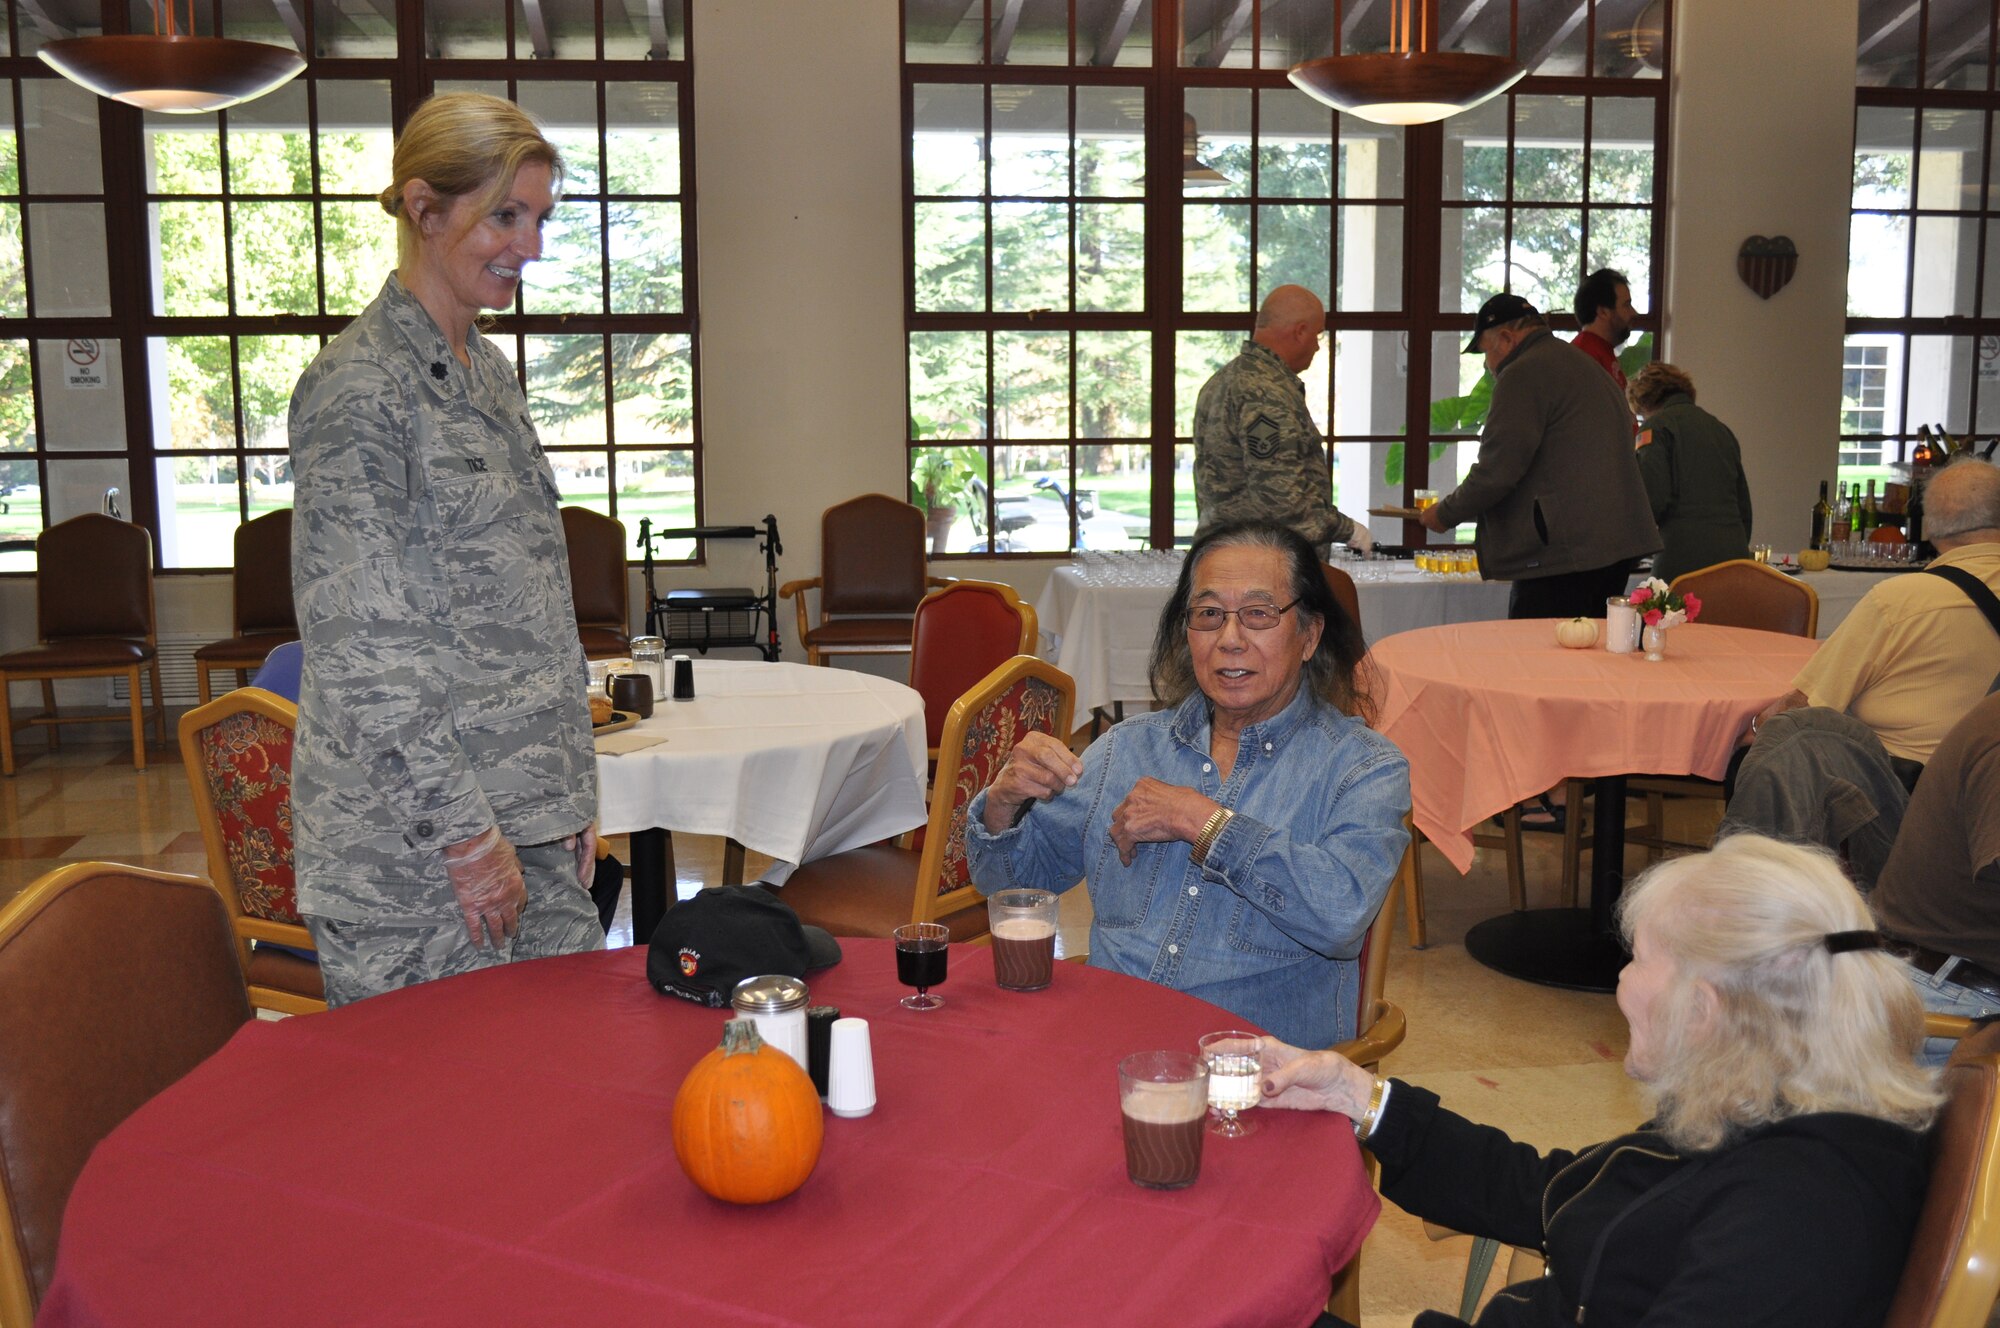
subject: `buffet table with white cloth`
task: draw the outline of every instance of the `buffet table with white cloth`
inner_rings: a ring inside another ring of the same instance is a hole
[[[898,835],[925,822],[927,748],[922,696],[902,683],[854,671],[742,660],[694,660],[695,700],[656,702],[652,717],[599,741],[600,833],[633,833],[634,941],[648,940],[671,874],[665,831],[719,836],[778,860],[763,879],[778,882],[797,864]],[[665,741],[613,756],[606,749],[661,737]]]
[[[1117,703],[1150,701],[1147,668],[1159,616],[1180,573],[1182,554],[1155,551],[1138,555],[1113,556],[1056,566],[1036,604],[1043,656],[1076,680],[1078,714]],[[1346,561],[1340,564],[1356,581],[1364,637],[1370,642],[1417,627],[1505,618],[1510,584],[1420,573],[1408,561]]]

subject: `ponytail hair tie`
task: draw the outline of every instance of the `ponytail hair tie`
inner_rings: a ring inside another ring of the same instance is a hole
[[[1829,955],[1852,951],[1875,950],[1884,948],[1884,942],[1880,932],[1870,929],[1827,933],[1822,938],[1822,943]]]

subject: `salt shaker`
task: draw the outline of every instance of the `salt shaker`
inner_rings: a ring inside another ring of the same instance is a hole
[[[1632,653],[1636,646],[1639,626],[1637,608],[1623,597],[1609,597],[1606,602],[1607,614],[1605,641],[1605,649],[1611,653]]]
[[[763,1041],[789,1054],[803,1071],[809,1068],[806,1013],[810,992],[800,979],[786,975],[765,975],[743,979],[734,989],[731,1002],[737,1016],[754,1022]]]

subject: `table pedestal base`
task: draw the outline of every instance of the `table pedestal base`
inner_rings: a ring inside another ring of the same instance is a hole
[[[1479,962],[1508,976],[1560,988],[1607,993],[1616,989],[1618,973],[1628,959],[1618,941],[1595,930],[1588,908],[1514,911],[1481,922],[1466,932],[1466,951]]]
[[[632,893],[633,944],[646,946],[675,893],[673,887],[676,876],[671,833],[656,828],[632,832],[630,836],[631,863],[629,876]],[[739,885],[744,882],[745,847],[732,838],[724,842],[721,885]]]

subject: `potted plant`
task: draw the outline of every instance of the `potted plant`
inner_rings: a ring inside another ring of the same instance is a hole
[[[958,516],[958,500],[978,473],[975,463],[979,457],[978,449],[966,447],[921,448],[914,455],[910,479],[913,502],[925,512],[931,554],[945,554],[949,533]]]

